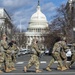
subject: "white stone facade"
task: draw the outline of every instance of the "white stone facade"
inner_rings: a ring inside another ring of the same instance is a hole
[[[13,26],[11,19],[11,18],[7,12],[4,8],[0,8],[0,37],[1,37],[3,33],[7,34],[7,37],[8,35],[11,39],[12,35],[11,37],[12,34],[12,30]]]

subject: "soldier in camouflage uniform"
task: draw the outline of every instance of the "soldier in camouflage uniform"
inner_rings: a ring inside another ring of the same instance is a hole
[[[52,55],[53,58],[51,60],[46,69],[47,71],[51,71],[50,66],[51,68],[51,65],[55,62],[53,61],[57,61],[59,66],[60,66],[60,69],[61,71],[66,70],[66,67],[63,66],[61,57],[60,56],[61,45],[61,41],[59,41],[55,43],[53,48]]]
[[[63,64],[68,70],[69,68],[67,64],[67,58],[66,53],[66,49],[68,49],[66,42],[66,37],[62,37],[61,40],[61,44],[60,42],[61,48],[60,55],[63,60]],[[56,68],[59,69],[60,69],[60,67]]]
[[[15,65],[16,59],[16,55],[18,51],[18,48],[16,44],[16,41],[14,39],[9,43],[11,52],[11,59],[12,57],[10,64],[10,66],[11,70],[16,70]]]
[[[0,43],[1,47],[1,51],[4,52],[5,58],[4,66],[5,70],[5,72],[10,72],[11,70],[9,68],[9,63],[10,55],[9,54],[10,52],[8,44],[6,40],[6,34],[3,34],[3,35],[2,39]]]
[[[69,64],[69,68],[71,68],[72,65],[75,61],[75,43],[73,43],[72,46],[71,50],[72,54],[72,58]]]
[[[28,63],[28,65],[24,67],[24,71],[27,72],[27,68],[28,70],[31,66],[35,65],[36,70],[36,74],[37,72],[41,72],[39,69],[40,62],[39,61],[39,55],[41,52],[38,48],[38,46],[36,42],[36,39],[33,39],[31,47],[32,47],[33,54],[32,54],[31,58]]]

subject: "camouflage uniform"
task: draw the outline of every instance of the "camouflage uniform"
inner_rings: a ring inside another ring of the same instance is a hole
[[[65,40],[61,41],[61,50],[60,55],[63,60],[63,64],[68,70],[68,66],[66,62],[67,61],[66,50],[68,48],[65,41],[63,41]]]
[[[4,52],[0,51],[0,73],[2,73],[2,70],[1,72],[4,62],[5,56]]]
[[[42,52],[38,49],[38,45],[33,43],[32,43],[31,47],[32,47],[33,54],[31,55],[31,59],[29,60],[28,65],[24,67],[24,71],[27,72],[25,71],[31,67],[31,66],[35,65],[36,71],[37,72],[41,72],[39,69],[39,67],[40,63],[38,57],[39,59],[39,54]]]
[[[13,62],[16,62],[16,54],[17,54],[19,50],[16,44],[13,43],[12,50],[13,55],[12,53]]]
[[[10,47],[11,53],[11,59],[12,57],[10,64],[10,66],[12,70],[17,70],[15,68],[16,56],[16,55],[18,51],[17,45],[13,43],[12,47]]]
[[[4,63],[5,67],[5,71],[8,72],[12,71],[10,70],[9,69],[9,62],[11,58],[10,54],[8,54],[12,51],[9,50],[9,47],[7,41],[3,40],[1,40],[1,51],[4,52],[5,58],[5,62]]]
[[[11,64],[12,60],[11,55],[11,50],[9,49],[10,50],[6,50],[6,65],[11,71]]]
[[[57,61],[59,66],[60,66],[60,69],[61,71],[66,70],[65,66],[64,68],[62,62],[60,55],[61,45],[60,46],[61,41],[57,42],[54,44],[54,45],[52,53],[52,57],[53,57],[47,67],[46,70],[51,71],[50,66],[51,68],[51,65],[55,62],[53,61]]]
[[[72,54],[72,58],[69,65],[70,68],[75,61],[75,43],[73,43],[73,45],[71,49]]]

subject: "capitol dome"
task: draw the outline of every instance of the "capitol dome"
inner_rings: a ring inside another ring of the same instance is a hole
[[[29,28],[44,28],[48,27],[48,23],[46,17],[41,11],[39,4],[37,7],[37,11],[32,15],[29,23]]]
[[[33,22],[38,21],[42,21],[47,22],[46,16],[41,12],[40,7],[39,5],[37,8],[37,12],[35,13],[31,16],[31,20],[29,21]]]
[[[40,42],[42,46],[42,48],[45,48],[44,44],[45,38],[48,34],[49,26],[48,27],[48,22],[45,15],[41,12],[41,9],[39,4],[39,0],[38,0],[38,4],[36,12],[33,14],[32,15],[30,19],[29,25],[26,32],[25,33],[26,39],[27,37],[26,48],[29,48],[31,44],[33,39],[37,39],[39,42],[40,40]]]

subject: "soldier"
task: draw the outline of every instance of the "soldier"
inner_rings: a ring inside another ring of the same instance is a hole
[[[71,50],[72,54],[72,58],[69,64],[69,68],[71,68],[72,65],[75,61],[75,43],[73,43],[72,46]]]
[[[67,64],[67,58],[66,53],[66,49],[68,49],[66,42],[66,37],[62,37],[61,39],[61,43],[59,44],[61,44],[61,48],[60,55],[63,60],[63,64],[68,70],[69,68]],[[56,69],[60,69],[60,67],[59,67]]]
[[[32,55],[30,60],[29,61],[28,65],[24,67],[24,71],[27,72],[27,71],[31,66],[35,65],[36,71],[36,73],[41,72],[43,71],[39,70],[39,64],[40,66],[39,58],[39,54],[42,53],[38,48],[38,46],[36,42],[36,39],[33,39],[31,47],[32,47],[33,54]]]
[[[53,48],[52,55],[53,58],[51,60],[46,69],[47,71],[51,71],[50,66],[51,68],[51,65],[55,62],[53,61],[57,61],[59,66],[60,66],[60,69],[61,71],[66,70],[66,67],[63,66],[62,61],[60,55],[61,45],[61,41],[59,41],[55,43]]]
[[[1,51],[4,52],[5,56],[5,60],[4,64],[5,72],[10,72],[11,70],[9,68],[9,54],[8,53],[10,52],[8,44],[6,40],[6,34],[3,34],[1,42],[0,41],[1,47]]]
[[[12,39],[12,40],[9,44],[11,52],[11,59],[12,57],[10,64],[10,69],[12,70],[16,70],[15,65],[16,59],[16,55],[18,51],[18,47],[17,47],[15,39]]]

